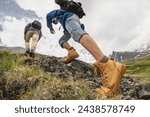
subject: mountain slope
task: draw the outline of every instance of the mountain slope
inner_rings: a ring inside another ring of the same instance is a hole
[[[30,58],[25,56],[21,53],[13,53],[6,50],[6,47],[5,50],[0,50],[0,99],[72,99],[76,100],[83,99],[93,99],[91,100],[100,99],[108,99],[102,97],[98,94],[95,93],[95,88],[101,86],[101,81],[99,73],[94,78],[93,69],[93,65],[77,60],[75,60],[70,63],[66,64],[62,62],[62,58],[58,58],[53,56],[49,56],[41,55],[37,54],[35,59]],[[150,87],[150,83],[142,84],[137,80],[128,76],[124,76],[120,85],[118,94],[110,99],[150,99],[150,92],[147,87]]]
[[[142,80],[145,80],[150,81],[150,55],[139,59],[133,60],[132,60],[125,62],[125,63],[127,67],[127,72],[126,73],[131,76],[133,76]]]

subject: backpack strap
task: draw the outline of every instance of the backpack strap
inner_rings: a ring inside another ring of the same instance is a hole
[[[24,34],[26,34],[29,28],[32,27],[32,24],[30,23],[25,26]]]

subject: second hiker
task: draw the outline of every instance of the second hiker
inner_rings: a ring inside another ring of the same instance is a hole
[[[85,49],[89,51],[90,54],[94,57],[96,61],[94,64],[94,68],[100,72],[102,79],[102,86],[101,87],[96,89],[96,92],[103,95],[107,96],[111,96],[116,93],[116,92],[118,88],[122,77],[125,72],[125,66],[122,64],[118,62],[114,61],[110,59],[106,56],[103,53],[96,43],[94,39],[85,31],[84,31],[80,22],[80,20],[85,14],[82,8],[81,7],[81,3],[74,3],[73,1],[61,0],[55,0],[56,4],[57,3],[60,5],[61,9],[51,11],[51,12],[47,14],[47,25],[50,30],[50,31],[53,35],[55,32],[52,24],[54,19],[60,22],[60,23],[63,27],[65,32],[63,36],[61,37],[60,42],[61,47],[62,47],[68,50],[68,55],[64,59],[65,62],[69,62],[79,56],[78,54],[73,47],[71,47],[67,41],[71,36],[74,40],[75,41],[80,43]],[[65,3],[60,2],[58,3],[58,1],[65,1]]]
[[[42,27],[41,23],[37,20],[34,20],[33,22],[26,25],[24,31],[24,37],[26,50],[25,55],[27,55],[28,57],[28,55],[33,58],[35,57],[35,52],[37,45],[37,44],[40,39],[42,35],[41,29]],[[30,47],[30,41],[32,37],[32,42]]]

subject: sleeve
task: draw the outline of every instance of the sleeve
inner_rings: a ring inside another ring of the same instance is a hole
[[[52,23],[53,19],[57,17],[63,13],[65,12],[62,10],[54,10],[50,12],[49,12],[46,17],[47,25],[48,28],[50,29],[54,28],[53,27]]]

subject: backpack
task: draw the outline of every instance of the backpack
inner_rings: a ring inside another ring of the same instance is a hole
[[[72,12],[76,14],[76,16],[77,14],[80,19],[84,16],[85,16],[84,9],[83,11],[82,4],[80,2],[76,2],[72,0],[71,1],[65,0],[63,1],[65,2],[58,2],[61,0],[55,0],[56,4],[60,5],[60,7],[64,10],[68,12]]]
[[[40,30],[41,30],[42,26],[40,22],[36,20],[35,19],[32,23],[32,27],[37,29]]]
[[[59,5],[61,8],[62,9],[64,10],[65,5],[68,1],[69,3],[69,0],[55,0],[55,3]]]
[[[30,23],[26,25],[24,30],[24,34],[26,34],[29,28],[32,27],[32,24]]]

